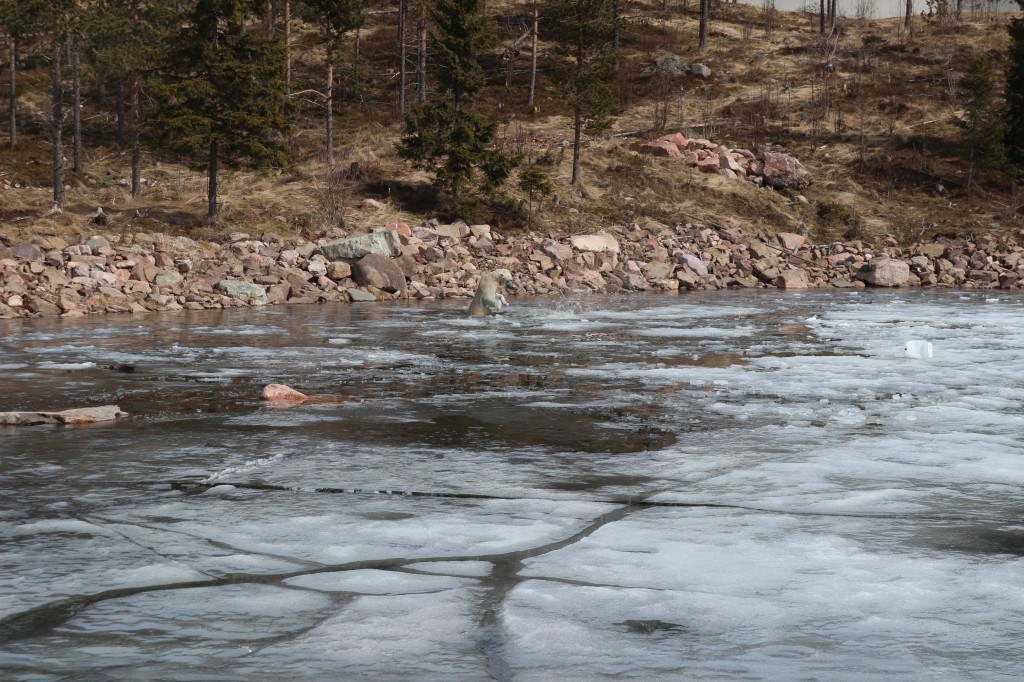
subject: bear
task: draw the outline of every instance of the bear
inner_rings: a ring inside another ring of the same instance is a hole
[[[497,313],[504,306],[508,306],[508,302],[498,290],[499,286],[508,286],[512,283],[513,277],[510,271],[506,269],[499,269],[484,275],[481,279],[469,308],[469,314],[473,316],[480,316]]]

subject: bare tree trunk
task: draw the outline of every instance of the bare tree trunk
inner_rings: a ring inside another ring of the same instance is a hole
[[[218,192],[218,144],[216,140],[210,142],[209,154],[208,175],[208,212],[207,217],[210,222],[217,222],[218,218],[217,198]]]
[[[577,103],[574,109],[574,137],[571,184],[575,185],[579,184],[580,178],[580,156],[582,124],[582,108],[581,104]],[[710,0],[704,0],[706,3]]]
[[[53,177],[53,202],[59,206],[64,204],[66,198],[65,187],[65,164],[62,144],[63,122],[63,112],[62,101],[64,92],[63,88],[62,55],[63,47],[59,39],[55,39],[53,43],[52,66],[52,95],[51,134]]]
[[[131,194],[133,198],[138,198],[141,194],[141,153],[139,129],[139,94],[140,86],[138,77],[133,77],[131,84],[131,134],[132,160],[131,185]]]
[[[421,0],[421,12],[417,27],[418,46],[417,63],[417,81],[418,101],[421,105],[426,102],[426,78],[427,56],[427,5],[425,0]]]
[[[118,145],[123,145],[125,141],[125,84],[123,80],[118,80],[116,112],[117,118],[116,140]]]
[[[820,0],[819,5],[819,33],[824,35],[825,26],[826,0]]]
[[[829,11],[830,17],[830,28],[835,28],[837,21],[837,0],[830,0],[830,7]]]
[[[17,91],[16,87],[17,61],[17,38],[12,36],[10,41],[9,60],[9,144],[11,151],[15,151],[17,144]]]
[[[265,6],[266,18],[266,36],[269,38],[273,38],[274,34],[274,7],[273,0],[266,0]]]
[[[618,50],[620,47],[620,31],[618,19],[621,11],[619,0],[613,0],[613,9],[614,17],[616,20],[613,30],[612,41],[612,45],[613,49]]]
[[[81,88],[80,65],[80,55],[73,36],[69,41],[68,46],[72,72],[72,114],[73,136],[73,172],[80,173],[83,169],[83,151],[81,117]]]
[[[700,0],[699,41],[699,49],[703,50],[707,47],[708,37],[708,29],[710,5],[710,0]]]
[[[398,21],[398,34],[399,62],[398,111],[400,116],[404,116],[405,110],[406,80],[406,21],[408,13],[408,0],[399,0]]]
[[[334,68],[333,64],[328,64],[327,71],[326,96],[326,162],[328,167],[333,167],[334,157],[333,132],[333,109],[334,87]]]
[[[908,35],[912,31],[913,9],[913,0],[906,0],[906,10],[905,15],[904,28],[908,31]]]
[[[539,5],[535,0],[533,8],[533,20],[531,36],[531,63],[528,98],[528,106],[534,106],[535,102],[536,81],[537,67],[538,32],[539,26]]]
[[[956,21],[961,23],[962,19],[963,0],[957,0],[956,5]]]
[[[284,7],[284,22],[285,42],[286,64],[285,77],[286,93],[290,93],[290,88],[292,77],[292,63],[290,47],[291,35],[291,27],[290,0],[285,0]]]

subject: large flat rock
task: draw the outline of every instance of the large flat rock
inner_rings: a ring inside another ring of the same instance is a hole
[[[108,405],[96,407],[71,409],[57,412],[0,412],[0,425],[23,426],[45,424],[87,424],[110,421],[128,416],[128,413],[121,411],[117,405]]]
[[[349,260],[359,259],[369,254],[374,253],[390,257],[397,257],[402,255],[401,243],[399,234],[395,229],[381,232],[359,235],[336,240],[322,245],[319,249],[320,253],[330,261]]]

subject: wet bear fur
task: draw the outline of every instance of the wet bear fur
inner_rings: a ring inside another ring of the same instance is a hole
[[[477,288],[473,299],[469,307],[469,314],[475,316],[495,314],[504,306],[508,306],[508,302],[498,290],[502,286],[508,286],[512,281],[512,273],[506,269],[499,269],[490,273],[483,275]]]

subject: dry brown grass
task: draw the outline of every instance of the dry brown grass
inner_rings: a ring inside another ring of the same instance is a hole
[[[1012,226],[1000,206],[1010,202],[1006,179],[984,171],[969,203],[964,187],[965,151],[951,122],[957,101],[950,87],[969,56],[985,49],[996,64],[1007,38],[1001,23],[970,23],[954,31],[920,24],[913,39],[906,38],[897,20],[845,21],[842,38],[829,42],[816,35],[817,17],[779,12],[770,38],[765,36],[759,7],[726,4],[713,16],[711,45],[704,54],[697,53],[695,1],[687,13],[661,14],[661,3],[628,3],[625,14],[639,19],[622,31],[623,57],[616,86],[625,99],[611,132],[591,140],[583,152],[583,186],[569,186],[571,151],[559,143],[571,139],[571,120],[556,87],[542,73],[538,86],[538,112],[524,106],[529,47],[525,44],[510,90],[504,86],[504,73],[495,72],[477,107],[503,121],[503,145],[512,152],[549,157],[557,196],[527,221],[524,195],[510,182],[501,200],[462,217],[512,231],[529,227],[551,234],[585,231],[650,217],[669,224],[703,219],[761,232],[797,229],[803,222],[816,239],[862,238],[874,241],[888,234],[905,241],[942,233],[963,234]],[[0,153],[0,179],[17,180],[23,189],[0,191],[0,232],[15,239],[46,232],[73,234],[91,232],[88,217],[101,205],[111,217],[110,231],[160,231],[212,238],[230,231],[316,236],[328,227],[321,195],[329,171],[323,160],[322,110],[308,104],[300,109],[292,142],[299,159],[294,168],[264,175],[247,172],[224,173],[222,180],[223,221],[215,227],[204,224],[206,177],[173,159],[146,154],[142,176],[155,182],[135,201],[117,180],[128,177],[130,158],[113,144],[112,100],[102,110],[87,101],[87,160],[85,173],[68,175],[68,200],[63,216],[40,219],[50,205],[50,171],[45,129],[47,73],[27,72],[21,88],[21,146],[17,154]],[[345,230],[362,232],[395,220],[417,224],[441,210],[424,174],[397,157],[395,143],[400,135],[389,68],[394,29],[388,16],[373,19],[361,36],[367,79],[358,89],[359,100],[341,103],[336,120],[336,168],[344,170],[357,161],[363,175],[351,184],[351,198],[342,212]],[[793,152],[812,171],[816,183],[804,193],[809,203],[716,176],[702,176],[678,161],[636,155],[625,132],[647,131],[638,137],[655,137],[657,87],[640,68],[667,51],[710,66],[714,75],[707,83],[691,76],[672,79],[661,104],[665,123],[672,129],[718,122],[711,138],[728,145]],[[312,88],[322,76],[313,36],[298,34],[296,79]],[[526,3],[491,2],[491,9],[505,19],[496,33],[495,53],[520,32],[514,17],[528,14]],[[385,209],[361,209],[362,198],[381,200]],[[828,111],[815,102],[825,87],[829,95]],[[755,113],[764,109],[771,115],[759,123]]]

